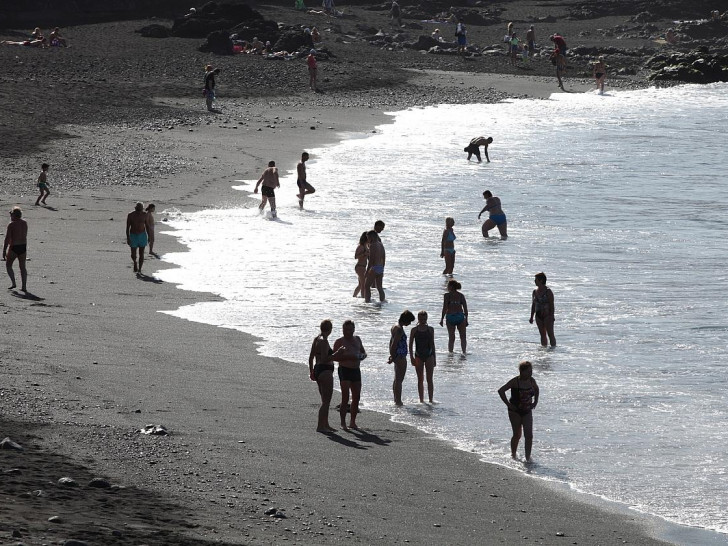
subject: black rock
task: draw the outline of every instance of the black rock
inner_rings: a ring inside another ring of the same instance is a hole
[[[102,478],[95,478],[90,481],[88,485],[89,487],[98,488],[110,488],[111,486],[110,482]]]
[[[157,24],[153,24],[143,27],[136,31],[144,37],[157,38],[168,38],[171,34],[171,29],[165,26]]]

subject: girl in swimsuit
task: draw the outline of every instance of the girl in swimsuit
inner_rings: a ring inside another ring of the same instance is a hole
[[[519,376],[515,377],[509,381],[498,390],[499,395],[508,408],[508,412],[513,432],[511,440],[511,455],[513,459],[517,459],[517,449],[522,433],[525,438],[525,456],[527,462],[531,462],[531,455],[533,436],[533,425],[532,410],[536,408],[539,396],[539,389],[537,383],[532,377],[532,364],[528,361],[522,361],[519,365]],[[512,391],[510,401],[505,395],[508,390]]]
[[[423,310],[418,313],[418,323],[411,331],[409,343],[409,349],[411,364],[415,366],[418,382],[418,392],[421,403],[424,403],[424,376],[426,371],[428,390],[429,402],[433,403],[434,386],[433,379],[433,372],[436,365],[436,355],[434,337],[434,328],[427,324],[428,313]]]
[[[334,368],[333,357],[342,350],[340,349],[334,354],[328,341],[328,337],[332,331],[332,324],[330,320],[323,320],[320,325],[320,333],[313,341],[309,358],[310,379],[317,382],[319,391],[321,398],[321,405],[318,414],[318,419],[317,432],[331,432],[336,430],[329,425],[328,418],[330,403],[332,398],[334,382],[333,375]]]
[[[457,327],[460,338],[462,351],[465,355],[467,346],[466,333],[468,311],[465,296],[458,291],[461,287],[460,283],[453,279],[448,282],[448,292],[444,294],[444,298],[440,326],[446,321],[449,336],[448,351],[452,353],[454,349],[455,337],[455,331]]]
[[[391,328],[391,337],[389,345],[389,355],[388,363],[393,363],[395,374],[393,384],[394,405],[402,406],[402,383],[406,374],[408,349],[407,338],[404,327],[409,325],[414,321],[415,317],[409,310],[405,310],[400,316],[398,323]]]
[[[441,258],[444,258],[445,262],[445,268],[443,271],[443,275],[452,276],[455,262],[455,256],[454,241],[456,238],[453,229],[455,223],[453,218],[449,217],[446,220],[446,226],[444,232],[443,230],[441,245]]]
[[[354,268],[358,278],[358,284],[353,294],[353,297],[357,297],[361,294],[362,298],[364,293],[364,286],[367,262],[369,253],[368,246],[367,232],[366,231],[362,233],[359,243],[355,251],[355,259],[358,261]]]
[[[551,347],[556,347],[556,342],[554,332],[554,323],[555,319],[554,314],[554,299],[553,292],[546,286],[547,276],[542,272],[535,275],[535,283],[537,287],[532,294],[532,301],[531,312],[529,322],[533,324],[535,315],[537,325],[540,335],[541,346],[547,347],[547,336],[550,343]]]

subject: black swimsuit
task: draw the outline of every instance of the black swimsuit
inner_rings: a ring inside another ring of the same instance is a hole
[[[320,374],[326,371],[329,371],[333,372],[335,368],[334,365],[327,362],[323,364],[315,364],[313,369],[314,377],[318,381]],[[333,351],[330,347],[328,353],[329,356],[333,355]]]
[[[511,394],[510,403],[518,408],[515,410],[509,409],[509,411],[516,411],[520,416],[525,416],[531,413],[532,409],[532,399],[535,395],[535,390],[532,383],[530,387],[526,388],[520,388],[520,380],[516,377],[516,386],[511,388]]]

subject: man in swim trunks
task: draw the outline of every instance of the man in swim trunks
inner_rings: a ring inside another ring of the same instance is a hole
[[[49,166],[46,162],[41,165],[42,170],[37,180],[37,185],[39,189],[39,194],[37,199],[35,203],[36,207],[39,203],[46,204],[46,199],[50,193],[47,181],[47,173]]]
[[[6,263],[6,269],[12,284],[8,289],[16,289],[16,284],[14,272],[12,267],[15,259],[18,259],[21,276],[22,285],[21,290],[27,292],[26,252],[28,227],[26,221],[22,219],[22,212],[20,207],[15,206],[10,213],[11,220],[7,227],[6,234],[3,247],[2,256]]]
[[[309,158],[309,154],[306,152],[302,152],[301,160],[297,165],[297,185],[299,189],[299,194],[296,195],[299,199],[299,207],[303,210],[304,199],[307,194],[315,193],[315,189],[307,180],[306,168],[305,163]]]
[[[479,220],[484,211],[489,211],[489,218],[483,223],[482,228],[483,237],[489,238],[488,231],[497,226],[501,236],[501,240],[507,240],[507,223],[506,216],[501,207],[501,203],[499,197],[494,197],[490,191],[486,190],[482,193],[486,201],[486,205],[479,213],[478,218]]]
[[[361,391],[361,377],[360,364],[367,356],[360,338],[354,335],[355,325],[353,321],[348,320],[343,323],[342,331],[344,335],[334,342],[332,359],[339,362],[338,372],[342,396],[340,407],[341,427],[345,430],[349,428],[358,429],[356,422]],[[349,396],[351,392],[350,423],[347,428],[345,419],[349,404]]]
[[[371,287],[376,286],[381,302],[385,301],[385,294],[382,285],[383,275],[386,258],[385,249],[376,231],[372,230],[367,233],[367,238],[369,245],[369,258],[365,275],[365,285],[364,298],[367,303],[371,302]]]
[[[270,161],[268,164],[268,168],[264,170],[255,187],[254,193],[258,193],[258,188],[262,182],[261,192],[262,196],[261,204],[259,205],[259,209],[262,214],[267,201],[270,201],[271,213],[274,218],[277,216],[276,207],[275,194],[274,192],[275,188],[280,187],[278,171],[274,161]]]
[[[133,270],[137,273],[141,273],[144,257],[145,249],[148,243],[148,234],[152,231],[151,219],[148,213],[144,211],[144,204],[138,201],[135,206],[135,210],[127,215],[126,232],[127,243],[131,249],[131,257],[133,261]],[[137,248],[139,255],[139,261],[137,266]]]
[[[469,145],[463,150],[468,153],[468,162],[474,154],[479,162],[483,162],[482,161],[479,149],[480,146],[484,146],[484,152],[487,162],[490,162],[488,152],[488,145],[493,142],[493,138],[491,137],[486,138],[482,136],[471,139]]]

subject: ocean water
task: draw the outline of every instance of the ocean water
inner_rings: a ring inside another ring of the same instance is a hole
[[[187,306],[172,313],[178,317],[233,328],[261,337],[260,352],[301,363],[301,382],[307,382],[307,354],[321,319],[332,318],[337,338],[344,319],[353,319],[370,357],[363,362],[363,410],[378,410],[480,455],[483,460],[510,467],[679,523],[728,533],[728,413],[726,369],[728,362],[728,219],[728,184],[723,170],[728,151],[728,84],[621,92],[554,95],[549,101],[519,100],[500,104],[439,106],[396,112],[394,123],[381,126],[374,135],[348,135],[339,145],[311,151],[307,173],[317,192],[306,199],[306,210],[297,210],[295,174],[281,178],[277,219],[259,215],[257,206],[170,215],[170,223],[190,252],[164,255],[164,259],[180,266],[156,274],[183,289],[219,293],[225,301]],[[394,407],[391,392],[392,370],[386,359],[390,328],[404,309],[429,311],[438,347],[434,405],[418,403],[414,368],[409,368],[404,385],[405,407]],[[507,411],[495,391],[515,374],[522,359],[532,360],[542,396],[534,415],[534,466],[510,460]],[[469,304],[468,355],[447,354],[447,330],[438,326],[445,286],[438,246],[447,215],[455,218],[456,275]],[[388,302],[378,306],[351,297],[356,283],[353,255],[359,236],[379,218],[387,222],[382,237],[388,255],[384,281]],[[528,323],[534,273],[545,271],[555,295],[557,348],[541,349],[536,326]],[[483,239],[477,217],[485,188],[501,198],[508,220],[509,240]],[[472,136],[492,136],[491,163],[468,163],[462,150]],[[231,191],[251,191],[255,181],[231,181]]]

